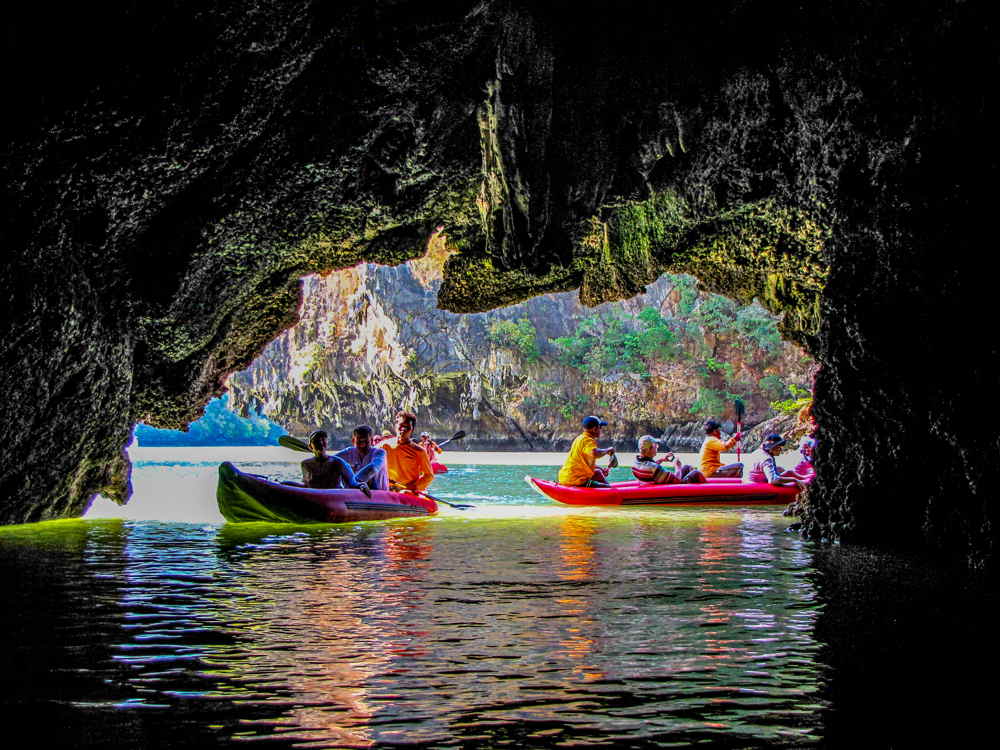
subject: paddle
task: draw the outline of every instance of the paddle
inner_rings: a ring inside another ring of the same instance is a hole
[[[737,423],[737,433],[742,433],[742,423],[745,412],[745,407],[744,402],[739,398],[735,398],[734,405]],[[741,462],[741,452],[740,439],[738,439],[736,444],[737,452],[737,461]]]
[[[429,494],[424,491],[419,491],[411,490],[391,481],[390,486],[391,491],[409,493],[421,495],[436,502],[458,509],[466,509],[475,508],[475,506],[470,504],[458,504],[449,502]]]
[[[278,444],[282,446],[293,450],[310,453],[312,452],[307,443],[290,435],[283,435],[278,438]]]
[[[439,448],[445,445],[450,442],[464,438],[466,436],[466,432],[462,430],[459,430],[450,438],[438,443],[437,444]]]
[[[420,494],[438,503],[442,503],[456,509],[462,510],[475,508],[476,506],[469,504],[459,504],[448,502],[422,491],[418,494]]]

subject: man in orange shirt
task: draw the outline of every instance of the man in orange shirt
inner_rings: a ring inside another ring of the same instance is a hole
[[[731,450],[742,435],[738,432],[725,441],[721,440],[721,424],[712,418],[705,422],[704,428],[707,436],[701,447],[700,458],[700,466],[702,474],[706,477],[742,477],[744,467],[742,463],[734,463],[723,466],[720,457],[721,452]]]
[[[386,451],[388,474],[391,487],[404,489],[416,492],[423,492],[433,481],[434,476],[427,452],[423,447],[411,440],[417,417],[411,412],[401,411],[396,416],[396,441],[383,441],[379,447]]]
[[[601,429],[607,422],[595,416],[587,416],[582,419],[583,432],[573,441],[568,455],[558,474],[558,482],[562,485],[592,487],[608,487],[607,478],[609,470],[596,466],[596,460],[606,455],[614,455],[615,451],[614,447],[598,448],[596,442],[601,434]]]

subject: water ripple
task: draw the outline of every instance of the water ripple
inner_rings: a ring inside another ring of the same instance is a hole
[[[144,522],[85,522],[21,537],[0,534],[0,562],[11,581],[22,617],[3,616],[4,636],[15,645],[14,661],[34,667],[18,694],[24,704],[49,706],[62,727],[100,726],[138,747],[153,736],[169,747],[256,741],[303,747],[442,746],[634,746],[691,744],[805,746],[819,742],[822,667],[811,631],[818,609],[803,542],[786,534],[774,511],[573,514],[468,521],[461,517],[339,527],[217,526]],[[41,636],[24,639],[36,627]]]

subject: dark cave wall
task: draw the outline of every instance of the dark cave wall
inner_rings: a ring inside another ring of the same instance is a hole
[[[136,419],[173,427],[193,418],[209,396],[295,318],[299,277],[368,260],[392,264],[420,254],[438,224],[460,252],[449,261],[439,302],[453,311],[482,310],[548,291],[578,288],[587,304],[631,296],[666,270],[693,272],[710,289],[745,301],[755,296],[784,317],[784,334],[808,347],[824,366],[816,387],[822,440],[819,483],[804,522],[811,536],[903,546],[927,545],[983,570],[992,568],[998,437],[982,420],[983,400],[996,390],[997,355],[989,280],[980,267],[990,238],[988,197],[975,186],[996,176],[992,108],[982,86],[996,67],[994,32],[978,5],[957,2],[915,6],[899,17],[887,3],[496,3],[237,3],[225,6],[109,4],[99,13],[54,14],[43,4],[15,9],[5,37],[5,62],[15,75],[4,125],[3,397],[7,451],[0,476],[0,521],[23,521],[80,513],[97,489],[125,497],[128,467],[121,450]]]

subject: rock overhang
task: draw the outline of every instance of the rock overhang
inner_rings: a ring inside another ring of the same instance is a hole
[[[440,303],[451,310],[478,310],[550,291],[578,288],[588,304],[630,296],[666,269],[693,272],[710,289],[741,299],[756,297],[784,317],[784,334],[808,347],[825,367],[817,387],[826,454],[819,459],[825,487],[806,526],[812,534],[849,540],[928,541],[988,568],[995,508],[981,499],[996,484],[988,447],[956,446],[942,463],[946,477],[927,489],[913,479],[929,459],[928,437],[960,445],[976,436],[960,415],[975,405],[975,390],[995,381],[996,344],[959,333],[957,347],[977,343],[984,354],[957,388],[927,342],[952,333],[929,309],[959,303],[982,315],[975,254],[983,214],[964,191],[987,165],[976,164],[975,133],[986,133],[987,118],[962,70],[990,67],[980,11],[958,4],[916,11],[900,22],[871,2],[867,23],[855,24],[855,7],[833,1],[788,9],[760,3],[545,5],[511,2],[351,3],[330,7],[139,8],[125,3],[103,11],[127,20],[132,34],[118,44],[92,20],[63,17],[40,24],[30,8],[13,20],[8,63],[50,34],[71,57],[102,41],[76,69],[44,61],[11,94],[20,118],[5,124],[5,283],[4,392],[9,414],[1,519],[12,522],[80,513],[96,490],[127,496],[127,459],[121,452],[135,420],[178,427],[296,316],[299,277],[365,262],[398,263],[417,256],[440,224],[458,251],[448,262]],[[865,419],[894,426],[897,442],[867,436]],[[913,511],[901,500],[879,501],[893,487],[924,498]],[[882,534],[875,506],[899,515],[898,531]],[[925,330],[901,329],[893,316],[904,304]],[[54,460],[49,446],[75,436]],[[837,473],[845,463],[859,468],[850,478]]]

